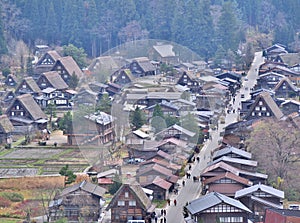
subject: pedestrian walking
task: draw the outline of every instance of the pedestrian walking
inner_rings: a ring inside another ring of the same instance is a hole
[[[166,216],[166,209],[163,210],[163,215]]]
[[[164,213],[164,210],[162,208],[161,211],[161,217]]]
[[[166,221],[166,217],[164,217],[164,223],[168,222]]]
[[[196,158],[198,163],[200,162],[200,158],[198,157]]]
[[[192,168],[190,164],[189,165],[189,170],[191,170],[191,168]]]
[[[182,185],[184,188],[185,184],[185,181],[183,180]]]
[[[155,215],[155,223],[157,223],[158,219],[157,215],[156,217]]]
[[[170,201],[171,203],[170,199],[167,199],[168,204],[170,207]]]
[[[178,205],[177,204],[177,200],[175,198],[174,200],[174,206]]]
[[[160,221],[160,223],[163,223],[163,218],[161,218]]]

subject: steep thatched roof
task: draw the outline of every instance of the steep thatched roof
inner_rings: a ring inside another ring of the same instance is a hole
[[[14,128],[8,117],[5,115],[1,115],[0,118],[0,133],[8,133],[12,132]]]
[[[46,72],[41,75],[40,78],[44,77],[51,84],[53,88],[60,90],[68,88],[68,86],[62,78],[57,71],[48,71],[50,72]]]

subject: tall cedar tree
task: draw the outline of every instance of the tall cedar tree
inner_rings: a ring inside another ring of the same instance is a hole
[[[143,113],[137,105],[135,109],[131,114],[131,123],[134,128],[134,129],[138,129],[142,127],[146,122],[145,123],[145,118],[143,117],[144,115]]]

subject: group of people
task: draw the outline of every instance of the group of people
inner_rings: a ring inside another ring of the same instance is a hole
[[[177,204],[177,200],[175,198],[173,202],[174,204],[175,207]],[[167,199],[168,204],[170,207],[171,203],[171,200],[169,199]]]

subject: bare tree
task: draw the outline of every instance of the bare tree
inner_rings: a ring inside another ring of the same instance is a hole
[[[51,213],[49,209],[50,203],[50,202],[54,200],[55,197],[59,190],[56,186],[51,189],[45,190],[40,190],[39,192],[41,205],[43,210],[44,215],[46,216],[47,220],[46,222],[48,222],[50,221]]]
[[[268,119],[260,122],[256,125],[247,142],[248,148],[253,154],[255,158],[258,162],[260,168],[266,171],[272,181],[276,182],[277,178],[288,180],[289,173],[295,168],[296,162],[300,160],[300,133],[299,129],[294,127],[290,122],[286,121],[279,121],[272,119]]]

